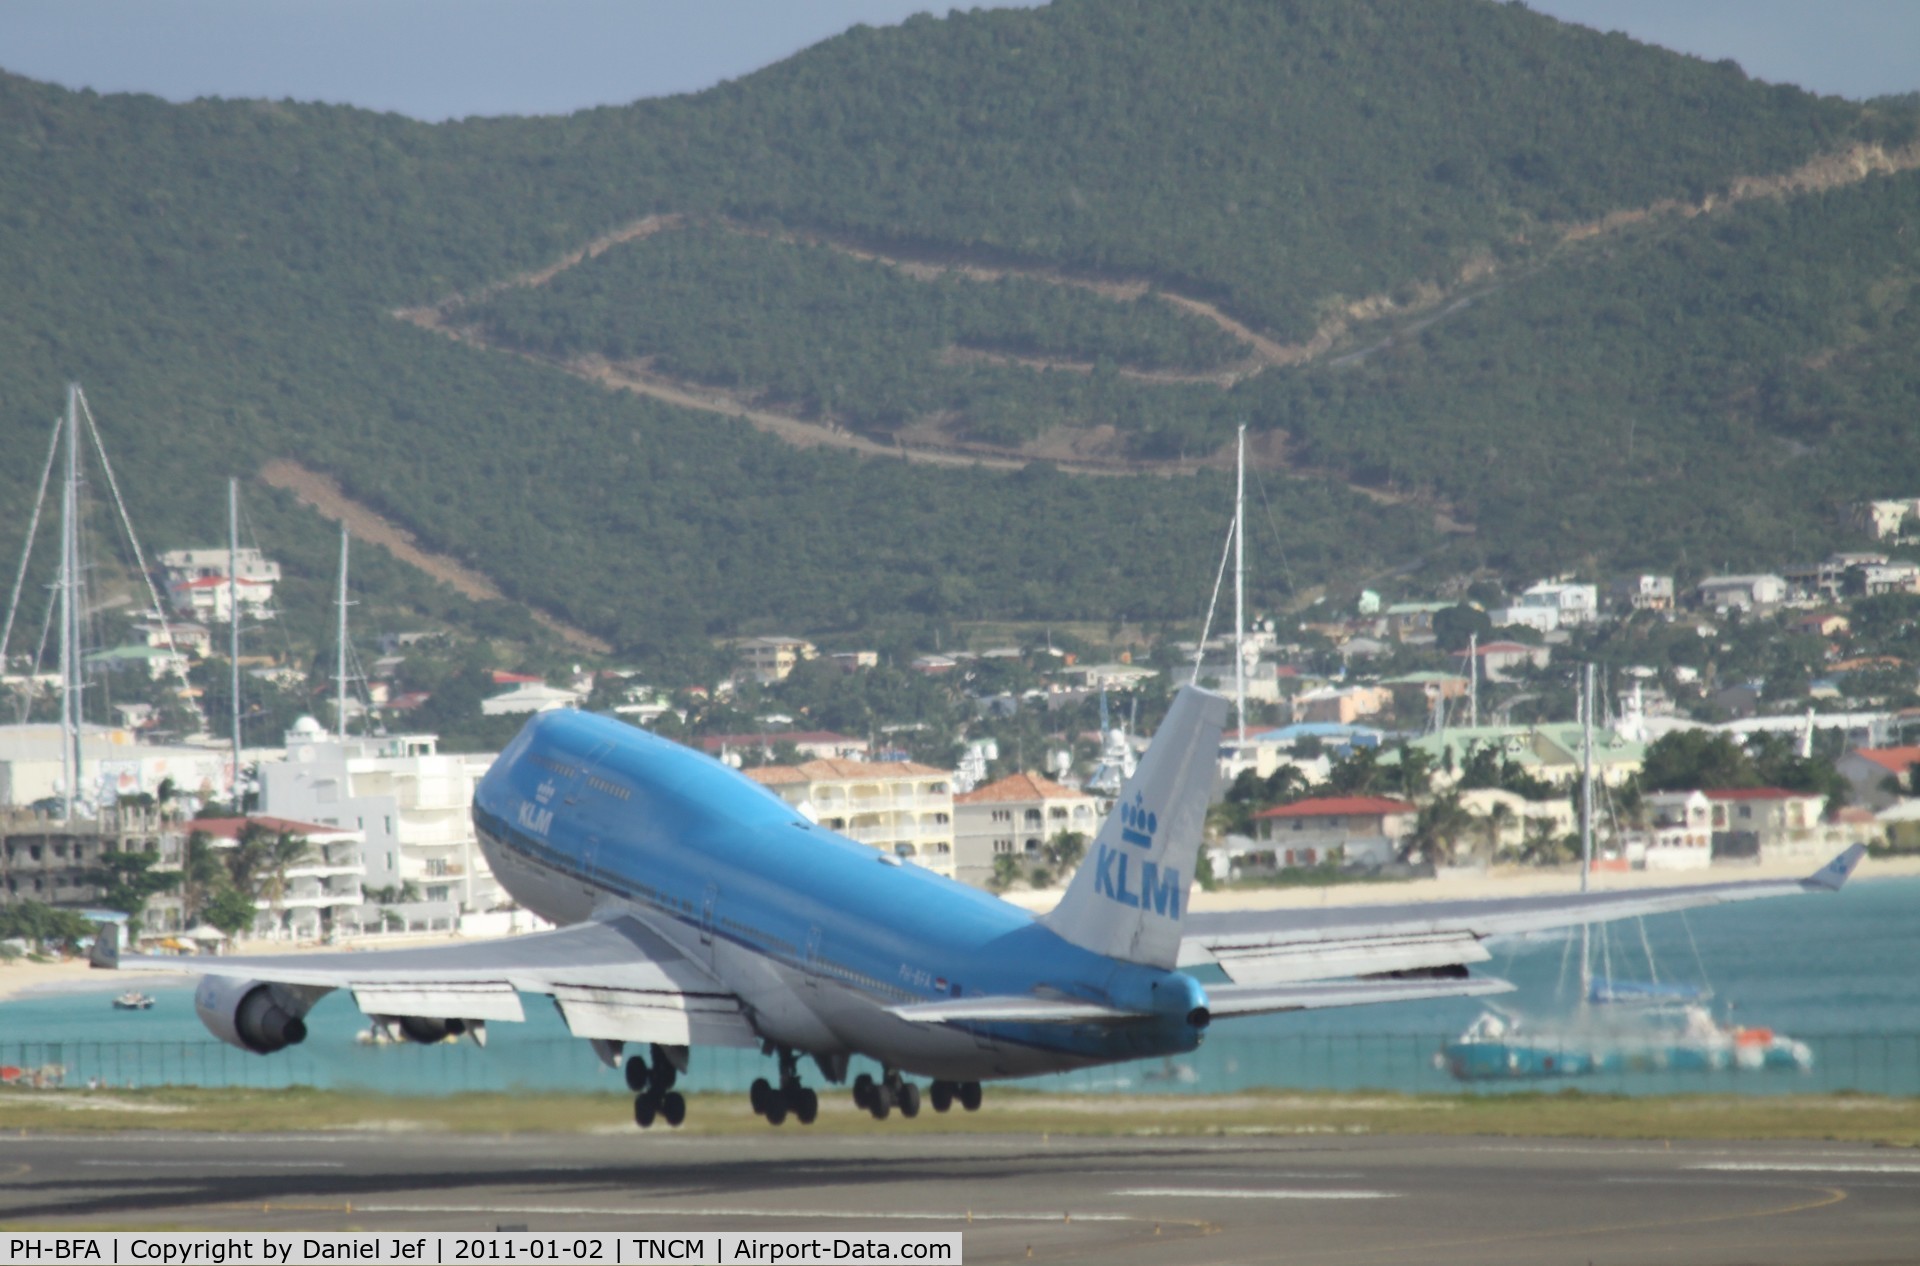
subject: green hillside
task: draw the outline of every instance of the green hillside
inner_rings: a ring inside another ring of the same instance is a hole
[[[975,13],[851,33],[712,92],[568,117],[430,125],[338,107],[96,96],[0,77],[0,443],[0,524],[24,524],[46,425],[69,378],[87,385],[151,549],[220,539],[224,478],[292,457],[532,604],[610,639],[623,655],[680,661],[716,633],[915,626],[979,618],[1192,620],[1204,605],[1229,493],[1222,473],[1119,478],[939,467],[789,446],[728,416],[607,390],[506,350],[603,355],[882,439],[916,426],[1007,444],[1091,430],[1118,456],[1189,457],[1219,449],[1237,418],[1286,435],[1297,477],[1271,480],[1274,549],[1255,552],[1263,596],[1419,562],[1423,577],[1470,566],[1743,559],[1823,538],[1834,497],[1904,489],[1913,439],[1910,175],[1559,245],[1566,226],[1669,199],[1695,200],[1856,143],[1907,144],[1912,111],[1828,100],[1479,0],[1181,4],[1069,1],[1042,10]],[[257,484],[247,492],[267,547],[290,563],[289,623],[321,624],[333,529]],[[432,618],[517,636],[529,627],[511,605],[477,606],[376,555],[357,565],[377,623]],[[620,245],[541,284],[488,289],[654,213],[688,216],[685,228]],[[1251,345],[1298,342],[1364,296],[1399,298],[1297,366]],[[1337,363],[1425,304],[1472,292],[1474,305],[1357,362]],[[464,346],[394,316],[466,293],[444,310],[501,347]],[[863,249],[930,264],[1000,267],[992,277],[877,264]],[[1434,535],[1435,503],[1478,528],[1471,538]]]

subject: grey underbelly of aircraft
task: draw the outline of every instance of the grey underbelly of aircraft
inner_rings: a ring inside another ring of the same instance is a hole
[[[771,1043],[827,1057],[856,1053],[911,1074],[962,1081],[1028,1077],[1124,1061],[1185,1053],[1197,1046],[1197,1035],[1186,1025],[1134,1024],[1122,1028],[1025,1024],[928,1024],[901,1019],[867,993],[840,983],[827,971],[805,971],[720,935],[709,944],[676,944],[687,956],[708,966],[720,983],[741,998],[756,1032]],[[537,844],[512,834],[489,815],[476,814],[477,839],[498,881],[524,907],[555,923],[578,922],[604,910],[607,901],[631,904],[534,855]],[[635,905],[633,912],[672,942],[694,941],[691,931]]]

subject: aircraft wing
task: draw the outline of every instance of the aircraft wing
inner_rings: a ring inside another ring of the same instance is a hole
[[[1865,855],[1864,846],[1854,845],[1808,877],[1791,880],[1747,880],[1632,890],[1403,904],[1373,904],[1334,908],[1189,913],[1184,923],[1180,967],[1217,963],[1235,984],[1266,985],[1457,968],[1489,960],[1487,938],[1760,898],[1839,890]]]
[[[759,1045],[740,999],[720,985],[708,972],[638,920],[625,916],[516,937],[454,945],[374,951],[219,957],[96,956],[96,964],[131,971],[160,971],[253,980],[321,993],[335,989],[349,990],[366,1014],[474,1020],[524,1021],[519,993],[547,994],[555,999],[573,1035],[582,1038],[683,1045]]]

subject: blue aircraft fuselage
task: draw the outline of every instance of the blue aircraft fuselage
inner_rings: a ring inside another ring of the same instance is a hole
[[[630,911],[740,997],[762,1038],[827,1060],[857,1052],[907,1072],[960,1081],[1026,1075],[1192,1050],[1201,1036],[1187,1018],[1207,1000],[1192,977],[1113,959],[1069,944],[1022,909],[817,826],[763,787],[705,755],[610,718],[556,710],[531,719],[477,787],[473,812],[481,846],[501,884],[523,905],[558,924]],[[1118,1024],[928,1023],[895,1016],[887,1009],[904,1004],[1007,995],[1081,1000],[1154,1014]]]

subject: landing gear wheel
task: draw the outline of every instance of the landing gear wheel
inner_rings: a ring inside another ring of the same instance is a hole
[[[659,1112],[670,1127],[677,1127],[681,1125],[686,1115],[686,1103],[683,1095],[678,1092],[670,1092],[663,1097],[660,1104]]]
[[[952,1105],[954,1098],[954,1088],[951,1082],[936,1080],[929,1087],[928,1097],[934,1110],[939,1113],[946,1113]]]
[[[898,1093],[898,1103],[903,1116],[910,1119],[917,1117],[921,1103],[921,1094],[918,1085],[913,1083],[904,1083]]]
[[[982,1088],[978,1082],[963,1082],[957,1088],[959,1101],[965,1110],[970,1112],[976,1111],[980,1108],[983,1098]]]
[[[643,1129],[650,1128],[656,1119],[657,1111],[657,1105],[652,1097],[646,1094],[636,1095],[634,1103],[634,1117],[637,1125]]]
[[[868,1110],[875,1120],[886,1120],[890,1113],[892,1105],[885,1094],[877,1090],[869,1097]]]
[[[647,1064],[641,1059],[630,1057],[624,1061],[623,1067],[626,1083],[629,1089],[636,1093],[645,1092],[651,1076]]]
[[[811,1125],[817,1117],[819,1102],[817,1093],[810,1088],[801,1088],[794,1097],[793,1114],[802,1125]]]
[[[655,1063],[651,1071],[650,1080],[655,1089],[663,1094],[673,1088],[677,1080],[677,1070],[673,1064],[663,1059]]]
[[[788,1114],[787,1104],[782,1096],[770,1095],[767,1101],[767,1111],[763,1114],[770,1125],[777,1126],[783,1124]]]
[[[855,1106],[863,1109],[872,1110],[876,1085],[871,1075],[866,1073],[861,1073],[854,1080],[852,1090]]]
[[[767,1105],[774,1095],[771,1085],[765,1078],[757,1078],[750,1087],[750,1102],[756,1115],[766,1116],[767,1112]]]

